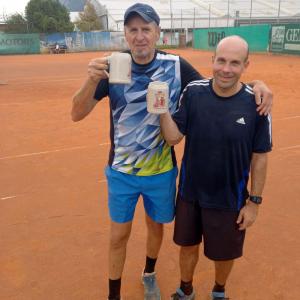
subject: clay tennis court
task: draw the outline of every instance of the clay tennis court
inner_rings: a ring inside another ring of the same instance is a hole
[[[108,101],[102,101],[86,119],[77,123],[71,122],[70,114],[72,94],[80,87],[86,76],[87,63],[92,58],[103,54],[99,52],[53,55],[0,56],[0,81],[5,84],[0,84],[0,118],[1,122],[0,141],[0,300],[86,300],[107,299],[107,261],[109,226],[106,183],[103,171],[107,161],[109,146],[109,116]],[[300,253],[299,219],[300,205],[300,100],[299,96],[300,74],[300,57],[252,54],[250,67],[242,80],[263,79],[274,92],[273,123],[274,151],[270,154],[267,184],[264,193],[264,200],[256,224],[247,231],[244,257],[238,260],[228,283],[228,296],[234,300],[280,300],[299,299]],[[129,242],[122,286],[123,300],[143,300],[143,291],[140,278],[145,258],[145,232],[143,207],[140,202],[137,208],[131,238]],[[178,248],[172,242],[173,223],[165,227],[165,237],[157,267],[158,277],[162,293],[162,299],[168,299],[179,283]],[[201,255],[194,280],[198,300],[208,300],[214,273],[213,264]],[[210,76],[211,53],[194,50],[175,50],[195,66],[203,75]],[[183,143],[176,148],[179,163],[181,158]]]

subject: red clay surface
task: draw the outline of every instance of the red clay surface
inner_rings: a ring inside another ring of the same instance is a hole
[[[109,120],[108,101],[100,102],[89,117],[78,123],[73,123],[70,118],[71,97],[85,79],[87,63],[92,58],[102,54],[98,52],[54,55],[0,56],[1,73],[0,80],[8,80],[8,85],[0,85],[0,117],[1,123],[0,142],[0,300],[86,300],[107,299],[107,261],[109,226],[106,185],[103,170],[107,161],[109,146]],[[280,300],[299,299],[300,292],[299,281],[300,271],[299,248],[300,174],[300,103],[299,94],[300,72],[300,57],[252,54],[251,64],[243,80],[263,79],[274,92],[273,126],[274,150],[270,155],[268,178],[258,219],[254,226],[247,233],[244,257],[237,261],[227,287],[228,295],[234,300]],[[145,231],[143,207],[140,202],[137,208],[132,234],[129,244],[122,286],[123,300],[140,300],[144,298],[140,277],[145,258]],[[157,267],[159,281],[162,292],[162,299],[168,299],[179,283],[178,248],[172,242],[173,223],[165,227],[165,237]],[[208,300],[213,281],[213,264],[201,255],[194,280],[198,300]],[[176,51],[193,64],[203,75],[210,76],[211,53],[192,50]],[[183,144],[176,148],[180,162]]]

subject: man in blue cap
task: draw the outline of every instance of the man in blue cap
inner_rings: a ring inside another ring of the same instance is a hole
[[[127,243],[131,232],[133,216],[139,196],[143,197],[147,230],[146,253],[146,261],[142,276],[145,300],[161,300],[160,292],[156,279],[155,266],[163,238],[163,224],[173,221],[174,215],[177,168],[174,149],[167,144],[161,134],[159,120],[159,116],[147,112],[146,103],[146,96],[149,83],[155,81],[167,82],[169,86],[169,109],[171,113],[175,112],[180,94],[189,82],[203,78],[189,63],[177,55],[169,54],[155,49],[156,43],[160,38],[159,16],[151,6],[145,4],[137,3],[127,9],[124,16],[125,37],[129,47],[132,58],[132,80],[130,84],[113,84],[108,82],[108,57],[97,58],[90,61],[88,68],[88,78],[73,98],[72,117],[73,121],[79,121],[87,116],[101,99],[109,97],[111,113],[111,146],[108,164],[105,171],[108,185],[108,203],[111,221],[110,245],[109,254],[109,300],[120,300],[121,278],[125,261]],[[257,98],[263,98],[263,102],[259,108],[261,113],[269,112],[272,101],[272,94],[263,83],[258,82],[255,89],[259,90]]]

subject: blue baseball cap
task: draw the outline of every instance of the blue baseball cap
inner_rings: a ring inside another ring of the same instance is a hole
[[[142,19],[148,23],[153,22],[155,22],[158,26],[160,22],[160,19],[158,15],[154,9],[149,5],[141,3],[136,3],[127,9],[124,15],[124,25],[125,25],[133,14],[138,14]]]

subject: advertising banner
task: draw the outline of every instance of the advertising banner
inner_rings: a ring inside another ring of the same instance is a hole
[[[4,34],[0,33],[0,55],[3,54],[33,54],[40,53],[40,43],[39,34]]]
[[[277,52],[291,54],[300,54],[300,24],[281,24],[277,25],[273,25],[272,28],[271,32],[270,49],[271,52]]]
[[[213,51],[216,47],[218,43],[222,38],[227,37],[232,35],[236,35],[240,36],[246,40],[249,46],[250,51],[259,52],[267,52],[269,47],[269,35],[271,26],[267,24],[262,25],[257,25],[237,27],[222,27],[214,28],[198,29],[194,30],[194,47],[197,49],[211,50]]]

